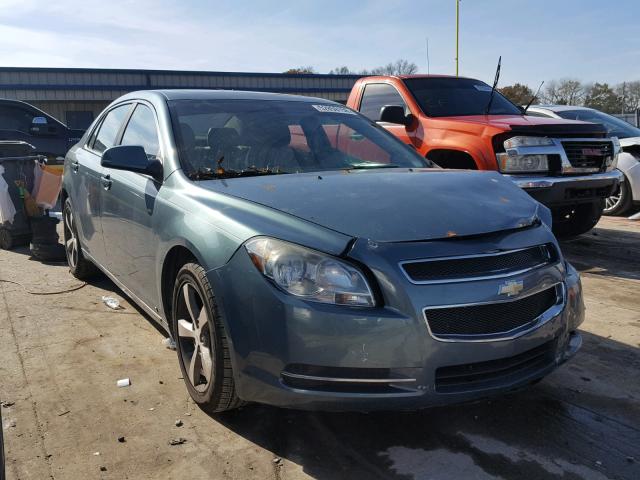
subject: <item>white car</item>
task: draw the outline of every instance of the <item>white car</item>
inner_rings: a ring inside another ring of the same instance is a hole
[[[532,105],[527,111],[528,115],[544,117],[570,119],[602,124],[608,131],[608,136],[614,136],[619,138],[622,149],[618,157],[617,168],[624,174],[625,178],[617,192],[606,199],[604,214],[611,215],[622,215],[629,211],[634,204],[640,204],[640,129],[618,118],[594,109],[585,107],[560,105]]]

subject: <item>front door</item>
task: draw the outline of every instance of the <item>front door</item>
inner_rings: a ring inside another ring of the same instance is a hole
[[[108,259],[107,268],[116,278],[149,307],[154,308],[159,305],[156,277],[156,257],[159,240],[154,225],[155,202],[161,185],[149,176],[128,171],[105,168],[103,172],[103,178],[108,186],[101,193],[101,219],[104,242]],[[160,158],[160,147],[156,119],[153,110],[145,104],[138,103],[122,134],[121,145],[141,145],[149,158]]]
[[[81,246],[90,256],[101,265],[106,266],[106,257],[100,220],[101,208],[101,197],[103,190],[102,180],[103,168],[101,164],[101,158],[102,152],[115,144],[119,132],[131,106],[129,103],[110,110],[103,118],[89,139],[86,145],[76,150],[75,156],[67,167],[71,169],[72,189],[70,196],[72,203]]]

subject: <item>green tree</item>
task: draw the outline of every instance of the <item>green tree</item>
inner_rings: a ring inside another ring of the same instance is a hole
[[[584,106],[600,110],[607,113],[620,113],[622,106],[622,98],[606,83],[599,83],[597,82],[587,89],[587,93],[585,97]]]
[[[512,102],[518,105],[525,105],[529,103],[534,94],[531,88],[523,84],[515,83],[514,85],[506,86],[498,89],[499,92]],[[537,103],[535,99],[533,103]]]

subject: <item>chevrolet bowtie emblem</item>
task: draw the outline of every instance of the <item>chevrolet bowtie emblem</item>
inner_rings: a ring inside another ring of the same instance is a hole
[[[510,297],[518,295],[522,291],[524,287],[523,285],[523,281],[506,281],[505,283],[499,286],[498,290],[498,294],[502,295],[506,295]]]

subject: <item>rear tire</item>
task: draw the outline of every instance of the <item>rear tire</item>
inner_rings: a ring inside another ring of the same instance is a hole
[[[560,210],[554,210],[553,229],[554,234],[559,238],[570,238],[587,232],[593,228],[598,222],[602,215],[604,207],[604,200],[586,204],[580,204],[573,207]]]
[[[630,209],[632,205],[632,193],[626,177],[620,182],[619,187],[613,195],[605,199],[605,208],[603,212],[604,215],[615,216],[622,215]]]
[[[10,231],[6,228],[0,227],[0,249],[9,250],[14,246],[13,237]]]
[[[71,202],[68,197],[64,204],[63,215],[64,229],[63,227],[64,246],[69,269],[71,274],[78,279],[85,280],[91,277],[97,273],[97,267],[90,261],[85,258],[82,251],[77,231],[74,214]]]
[[[192,399],[204,410],[210,413],[217,413],[238,408],[245,403],[237,396],[226,333],[214,295],[204,269],[196,263],[187,263],[178,272],[174,286],[172,309],[172,332],[181,369],[187,389]]]

